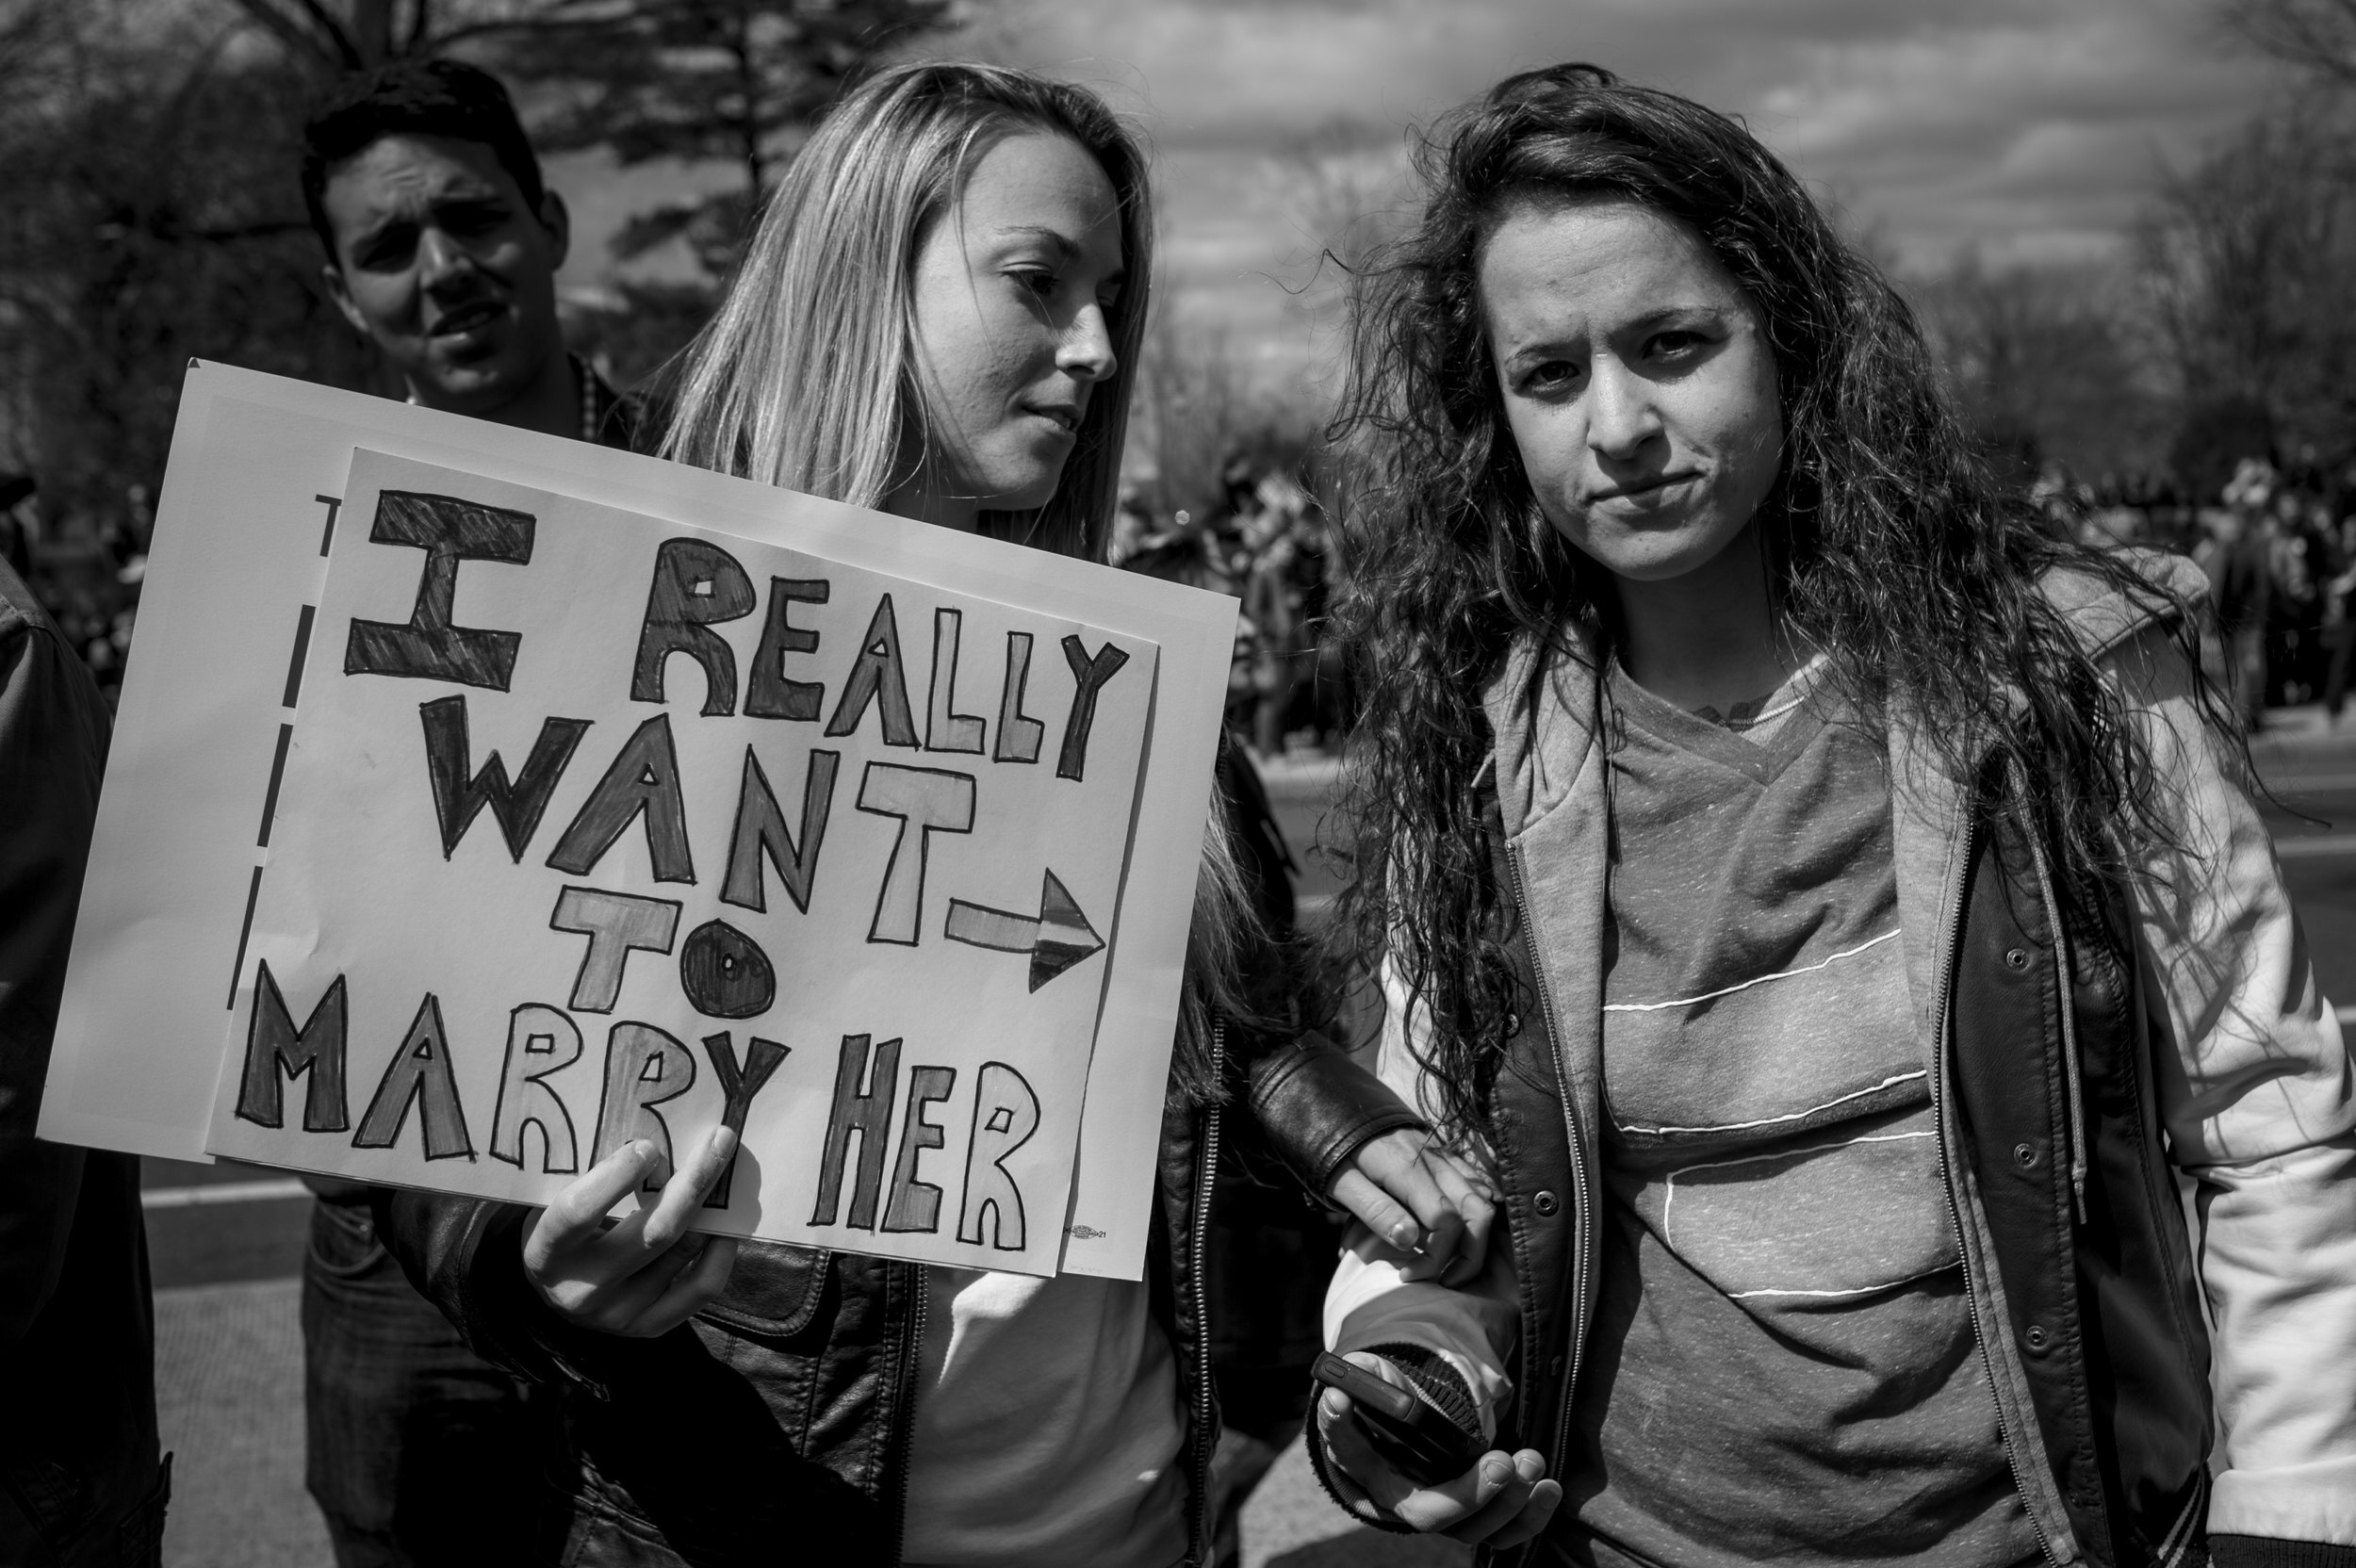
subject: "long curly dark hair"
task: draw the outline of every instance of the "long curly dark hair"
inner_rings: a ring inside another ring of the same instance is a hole
[[[1357,278],[1352,372],[1333,435],[1358,449],[1364,482],[1344,524],[1350,566],[1333,626],[1364,685],[1345,796],[1352,877],[1334,933],[1356,956],[1383,951],[1433,1027],[1425,1057],[1451,1133],[1481,1131],[1512,1014],[1520,1005],[1493,916],[1498,899],[1473,792],[1491,747],[1481,690],[1516,639],[1546,639],[1569,658],[1612,644],[1612,580],[1546,524],[1507,424],[1476,277],[1483,240],[1526,204],[1598,197],[1628,200],[1676,219],[1702,239],[1759,309],[1775,361],[1785,441],[1781,470],[1756,515],[1778,608],[1791,629],[1827,655],[1829,679],[1868,726],[1883,734],[1893,696],[1922,719],[1922,735],[1956,776],[1974,778],[1991,753],[2032,784],[2005,805],[2029,815],[2068,878],[2122,878],[2141,850],[2169,839],[2146,748],[2113,689],[2037,584],[2050,571],[2076,570],[2174,622],[2188,653],[2197,631],[2187,609],[2121,559],[2052,536],[2023,501],[1996,485],[1953,414],[1912,314],[1875,268],[1841,240],[1797,179],[1740,123],[1685,98],[1628,85],[1594,65],[1568,64],[1515,75],[1436,125],[1415,156],[1428,201],[1420,224]]]

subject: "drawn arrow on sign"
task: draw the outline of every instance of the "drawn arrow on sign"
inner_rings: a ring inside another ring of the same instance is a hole
[[[953,898],[949,902],[944,934],[950,940],[995,951],[1031,955],[1028,990],[1035,992],[1049,981],[1102,949],[1105,945],[1052,870],[1044,871],[1039,912],[1036,917],[1006,912]]]

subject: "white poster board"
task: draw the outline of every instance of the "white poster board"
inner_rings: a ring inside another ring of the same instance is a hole
[[[636,1137],[680,1151],[726,1116],[743,1146],[701,1219],[717,1230],[969,1266],[1055,1272],[1103,981],[1159,659],[1152,643],[821,558],[366,450],[354,456],[312,634],[208,1149],[213,1153],[368,1181],[543,1203],[578,1172]]]
[[[1137,1279],[1150,1225],[1150,1190],[1192,879],[1207,805],[1235,608],[1219,597],[623,453],[220,367],[197,366],[185,389],[83,901],[40,1132],[48,1138],[182,1158],[201,1157],[248,927],[259,906],[262,825],[294,746],[297,632],[319,617],[320,591],[354,450],[363,448],[445,465],[474,476],[630,511],[712,534],[778,545],[837,564],[1131,638],[1156,649],[1153,704],[1124,886],[1163,891],[1124,901],[1108,928],[1095,1050],[1088,1058],[1062,1268]],[[974,906],[1025,917],[1032,911],[1007,893]],[[930,655],[929,626],[908,635]]]

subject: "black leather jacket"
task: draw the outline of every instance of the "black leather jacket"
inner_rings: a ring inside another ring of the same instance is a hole
[[[575,1501],[571,1562],[728,1564],[802,1560],[837,1563],[898,1561],[924,1305],[921,1266],[754,1242],[742,1248],[724,1297],[684,1327],[654,1341],[625,1340],[570,1328],[542,1305],[521,1273],[520,1238],[526,1209],[404,1190],[379,1200],[379,1229],[418,1288],[451,1318],[479,1354],[527,1378],[564,1387]],[[1219,1421],[1209,1375],[1203,1274],[1213,1178],[1222,1160],[1282,1164],[1312,1192],[1323,1192],[1343,1162],[1371,1136],[1417,1120],[1375,1079],[1320,1036],[1284,1041],[1241,1040],[1223,1067],[1234,1093],[1228,1104],[1166,1114],[1148,1277],[1153,1313],[1175,1348],[1190,1481],[1189,1561],[1208,1560],[1205,1477]]]
[[[2207,1347],[2182,1212],[2158,1129],[2144,1004],[2117,896],[2070,898],[2050,883],[2015,824],[1983,811],[1975,825],[1961,923],[1946,950],[1952,1017],[1948,1069],[1960,1125],[1941,1129],[1943,1146],[1964,1152],[1988,1220],[2008,1322],[1978,1324],[1981,1337],[2006,1332],[2021,1349],[2035,1433],[2006,1431],[2013,1465],[2039,1464],[2050,1474],[2085,1556],[2100,1565],[2201,1562],[2211,1421]],[[1492,791],[1487,802],[1505,942],[1527,997],[1496,1092],[1496,1149],[1526,1308],[1515,1364],[1516,1409],[1499,1446],[1535,1446],[1562,1475],[1570,1409],[1594,1291],[1600,1184],[1590,1135],[1574,1128],[1540,991],[1529,927]],[[2083,1202],[2073,1185],[2073,1153],[2083,1169]],[[2068,1044],[2074,1035],[2079,1071],[2070,1072]]]

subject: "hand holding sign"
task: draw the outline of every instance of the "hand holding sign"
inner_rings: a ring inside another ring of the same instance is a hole
[[[684,1322],[723,1291],[737,1252],[736,1239],[691,1234],[685,1229],[737,1152],[735,1133],[724,1124],[708,1134],[690,1159],[680,1164],[651,1200],[640,1189],[662,1164],[662,1153],[649,1142],[633,1140],[566,1186],[554,1202],[534,1217],[523,1236],[524,1273],[547,1303],[575,1325],[630,1337],[657,1337]],[[639,1210],[617,1223],[605,1218],[612,1207],[632,1192],[639,1193]]]

